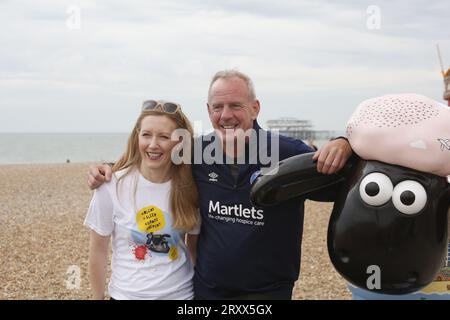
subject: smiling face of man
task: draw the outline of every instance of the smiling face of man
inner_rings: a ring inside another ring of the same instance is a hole
[[[238,77],[231,77],[229,78],[220,78],[215,81],[210,88],[208,106],[209,117],[214,128],[220,135],[224,142],[231,138],[236,139],[237,132],[238,128],[244,131],[253,128],[253,123],[259,113],[260,107],[259,101],[251,97],[247,83],[242,79]]]

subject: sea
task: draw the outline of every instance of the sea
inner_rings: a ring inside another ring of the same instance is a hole
[[[63,163],[90,162],[114,162],[118,160],[125,150],[129,133],[0,133],[0,165],[13,164]],[[319,148],[325,141],[319,141],[314,142]]]
[[[0,133],[0,165],[7,164],[53,163],[82,162],[112,162],[117,161],[125,150],[129,133]]]

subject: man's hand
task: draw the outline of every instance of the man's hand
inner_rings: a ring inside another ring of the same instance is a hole
[[[109,165],[105,164],[101,164],[103,165],[93,165],[89,167],[88,178],[88,184],[89,188],[93,190],[97,188],[105,182],[107,182],[111,180],[112,173],[112,169]]]
[[[321,147],[316,152],[313,157],[313,160],[317,160],[317,171],[326,174],[332,174],[337,172],[342,169],[353,152],[347,140],[343,138],[339,138],[326,143],[326,144]]]

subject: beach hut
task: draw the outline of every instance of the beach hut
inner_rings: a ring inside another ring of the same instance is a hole
[[[448,105],[450,106],[450,68],[443,74],[444,78],[444,82],[445,86],[444,94],[443,98],[446,100],[447,100]]]
[[[446,99],[448,104],[450,107],[450,68],[445,71],[444,70],[444,66],[440,50],[439,45],[437,45],[437,48],[438,56],[441,68],[441,72],[444,80],[444,92],[443,97],[445,101]]]

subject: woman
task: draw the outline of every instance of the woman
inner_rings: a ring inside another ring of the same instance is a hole
[[[128,140],[127,150],[113,168],[113,178],[95,191],[84,224],[91,229],[90,240],[89,269],[92,290],[95,299],[104,299],[104,293],[109,242],[112,234],[112,273],[109,285],[109,294],[112,299],[193,299],[192,283],[193,267],[183,240],[186,233],[199,234],[199,218],[197,206],[197,190],[192,176],[191,167],[189,163],[173,164],[171,157],[174,148],[190,146],[193,133],[191,125],[178,104],[161,101],[150,100],[144,102],[142,111]],[[172,134],[176,129],[183,129],[190,134],[182,142],[171,140]]]

